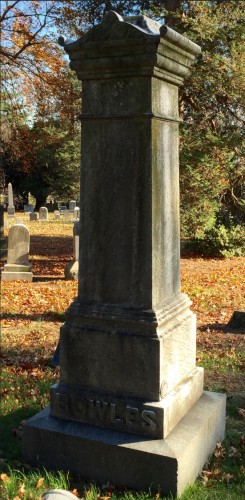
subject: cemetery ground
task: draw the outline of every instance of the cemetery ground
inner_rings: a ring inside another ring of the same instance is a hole
[[[127,490],[126,485],[116,488],[109,481],[102,485],[97,485],[61,471],[54,473],[41,469],[35,469],[22,462],[21,446],[22,422],[32,416],[49,403],[49,388],[59,377],[59,368],[52,367],[52,359],[58,340],[60,327],[64,320],[64,312],[77,294],[77,282],[64,279],[65,264],[72,259],[72,223],[64,220],[53,221],[51,213],[49,222],[30,221],[22,214],[17,214],[29,228],[31,237],[30,258],[34,279],[32,283],[4,281],[1,285],[1,309],[2,313],[1,332],[1,415],[0,438],[0,496],[3,500],[40,499],[44,491],[54,488],[63,488],[86,500],[107,500],[119,498],[126,500],[160,499],[159,493],[148,491],[138,493]],[[229,328],[227,324],[234,310],[244,309],[245,283],[245,258],[217,259],[204,259],[191,255],[183,255],[181,261],[182,291],[187,293],[193,302],[192,309],[197,315],[197,365],[205,367],[205,389],[227,393],[227,415],[226,438],[222,443],[217,443],[214,453],[193,486],[189,487],[181,497],[182,500],[197,499],[244,499],[244,456],[245,442],[244,421],[245,417],[244,366],[244,351],[245,337],[242,331]],[[110,359],[105,359],[105,363],[110,363]]]

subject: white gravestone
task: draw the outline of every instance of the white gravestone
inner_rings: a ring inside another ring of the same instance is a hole
[[[15,215],[15,209],[13,201],[13,192],[12,185],[10,182],[8,185],[8,206],[7,210],[9,218],[10,217],[14,217]]]
[[[75,207],[74,212],[74,217],[75,219],[79,219],[80,215],[80,208],[79,207]]]
[[[79,221],[75,221],[74,223],[73,230],[73,260],[67,263],[66,267],[65,268],[65,279],[71,280],[75,280],[78,279],[79,261],[79,229],[80,225]]]
[[[69,220],[70,218],[70,213],[68,209],[67,209],[63,211],[63,215],[65,220]]]
[[[76,202],[75,200],[71,200],[69,203],[69,211],[74,212],[74,210],[76,206]]]
[[[12,226],[9,231],[8,241],[8,245],[7,264],[4,265],[4,269],[2,272],[1,277],[3,281],[10,281],[21,280],[32,281],[33,275],[31,271],[31,265],[29,261],[30,237],[29,231],[27,227],[20,223]]]
[[[60,218],[60,211],[58,210],[54,210],[54,216],[55,220],[59,220]]]
[[[48,221],[48,209],[45,207],[40,207],[39,212],[39,220],[42,221]]]

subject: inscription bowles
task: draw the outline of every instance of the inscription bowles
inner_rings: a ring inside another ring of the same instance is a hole
[[[115,401],[86,397],[76,392],[61,392],[55,385],[51,391],[51,415],[55,417],[70,419],[80,422],[132,433],[147,435],[154,438],[162,436],[163,428],[163,419],[162,412],[151,409],[146,403],[142,404],[133,404],[120,400]]]

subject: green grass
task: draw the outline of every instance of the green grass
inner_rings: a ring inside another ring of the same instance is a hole
[[[223,353],[219,354],[213,353],[212,354],[203,352],[198,352],[198,366],[202,366],[206,369],[211,370],[218,370],[223,373],[236,372],[240,371],[244,365],[244,354],[241,352],[232,353],[232,355],[228,352]]]

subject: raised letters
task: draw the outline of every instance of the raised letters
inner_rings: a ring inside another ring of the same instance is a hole
[[[130,407],[132,406],[127,406],[126,409],[126,425],[130,426],[135,425],[137,425],[139,422],[139,412],[138,408]]]
[[[124,423],[123,419],[118,417],[117,415],[116,417],[116,406],[113,402],[110,406],[111,406],[111,419],[110,419],[112,423]]]
[[[142,415],[143,423],[142,421],[143,426],[148,427],[152,430],[151,431],[155,430],[156,426],[156,424],[155,419],[156,415],[154,411],[147,410],[143,410]]]
[[[157,427],[157,414],[155,411],[148,409],[143,409],[144,405],[139,408],[135,406],[127,405],[123,401],[115,402],[105,401],[94,399],[84,398],[75,394],[69,394],[58,392],[55,393],[55,410],[54,414],[73,417],[75,420],[92,424],[97,425],[116,427],[119,429],[132,430],[132,432],[139,432],[144,431],[144,434],[152,435]]]

